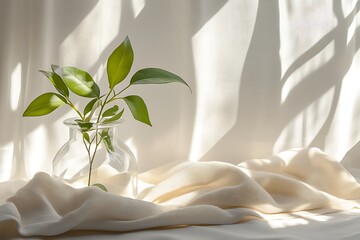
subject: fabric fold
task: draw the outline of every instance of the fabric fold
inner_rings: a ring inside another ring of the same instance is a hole
[[[152,228],[195,225],[233,224],[254,218],[269,219],[290,217],[292,212],[313,211],[331,212],[359,208],[360,194],[360,186],[352,175],[339,163],[318,149],[312,148],[286,151],[266,159],[254,159],[235,165],[222,162],[212,162],[182,163],[152,170],[141,175],[140,180],[153,185],[140,193],[141,199],[132,199],[104,192],[94,187],[75,189],[54,180],[45,173],[39,173],[25,185],[0,205],[0,226],[11,221],[17,224],[18,232],[24,236],[54,236],[73,230],[131,231]]]

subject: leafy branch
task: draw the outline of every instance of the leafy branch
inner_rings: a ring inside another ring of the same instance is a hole
[[[103,141],[108,151],[113,151],[112,143],[107,129],[102,129],[94,128],[94,125],[103,124],[108,124],[118,120],[122,117],[125,109],[122,109],[116,104],[110,107],[109,104],[119,101],[123,101],[130,111],[134,119],[150,126],[152,126],[149,116],[147,107],[143,99],[137,95],[123,95],[127,89],[134,85],[147,84],[164,84],[176,82],[184,84],[191,90],[188,84],[180,77],[168,71],[157,68],[147,68],[139,70],[132,76],[127,86],[117,91],[118,85],[124,81],[130,72],[134,58],[134,53],[129,39],[127,36],[124,41],[112,52],[107,61],[108,91],[102,95],[99,87],[88,72],[72,66],[66,67],[62,67],[55,65],[51,65],[51,71],[46,71],[40,70],[54,86],[57,92],[48,92],[41,95],[34,99],[28,106],[22,115],[25,117],[32,117],[46,115],[63,105],[67,105],[80,117],[76,121],[79,127],[83,137],[83,141],[89,160],[89,168],[88,185],[91,186],[91,174],[93,164],[98,147]],[[90,99],[81,112],[74,104],[70,98],[70,91],[79,97],[90,98]],[[91,138],[89,132],[95,129],[95,133]]]

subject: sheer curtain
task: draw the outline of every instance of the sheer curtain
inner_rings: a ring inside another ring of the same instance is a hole
[[[128,35],[135,51],[135,59],[132,72],[145,67],[160,67],[176,73],[185,79],[192,88],[193,94],[181,85],[155,86],[139,86],[128,92],[141,95],[147,103],[153,124],[152,128],[132,120],[131,114],[125,112],[122,138],[132,149],[137,157],[142,171],[174,161],[222,161],[237,163],[246,159],[263,157],[290,148],[316,146],[348,164],[356,164],[357,142],[360,138],[359,126],[360,66],[357,17],[359,7],[357,1],[285,1],[263,0],[256,1],[220,0],[173,1],[163,0],[107,0],[56,1],[52,0],[5,0],[0,3],[0,181],[18,178],[29,178],[39,171],[50,172],[52,157],[67,139],[68,131],[61,121],[75,115],[64,107],[45,117],[33,118],[23,118],[22,113],[32,99],[44,92],[53,91],[51,84],[39,73],[39,69],[48,70],[52,64],[77,66],[90,72],[103,89],[107,88],[106,69],[106,60],[111,51]]]

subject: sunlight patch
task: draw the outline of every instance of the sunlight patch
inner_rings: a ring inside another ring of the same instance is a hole
[[[21,63],[18,63],[15,68],[11,74],[11,80],[10,85],[11,83],[10,94],[10,98],[11,96],[10,103],[11,109],[12,111],[16,111],[18,108],[20,97],[21,90],[21,86],[22,70]]]
[[[134,18],[136,18],[144,8],[145,6],[145,1],[143,0],[133,0],[132,2],[131,0],[133,12]]]

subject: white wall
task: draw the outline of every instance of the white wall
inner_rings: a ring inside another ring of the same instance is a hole
[[[126,113],[122,139],[127,142],[137,155],[142,171],[173,161],[200,161],[216,160],[237,163],[245,159],[262,157],[293,147],[317,146],[340,160],[351,150],[343,162],[357,164],[358,141],[360,137],[358,124],[360,83],[359,77],[358,6],[357,1],[284,1],[262,0],[258,1],[218,0],[158,0],[106,1],[84,0],[77,1],[63,0],[34,0],[28,1],[0,1],[0,181],[21,177],[31,177],[38,171],[49,172],[53,156],[67,139],[67,128],[61,124],[63,120],[75,115],[64,107],[45,117],[35,118],[22,118],[22,112],[32,99],[46,91],[52,91],[52,86],[37,70],[50,68],[50,64],[71,65],[88,70],[105,90],[107,86],[105,66],[107,57],[116,46],[128,35],[134,48],[135,60],[132,73],[143,67],[160,67],[176,73],[184,78],[194,90],[192,94],[184,87],[180,85],[134,87],[129,93],[138,93],[147,102],[153,127],[148,127],[132,120],[131,114]]]

